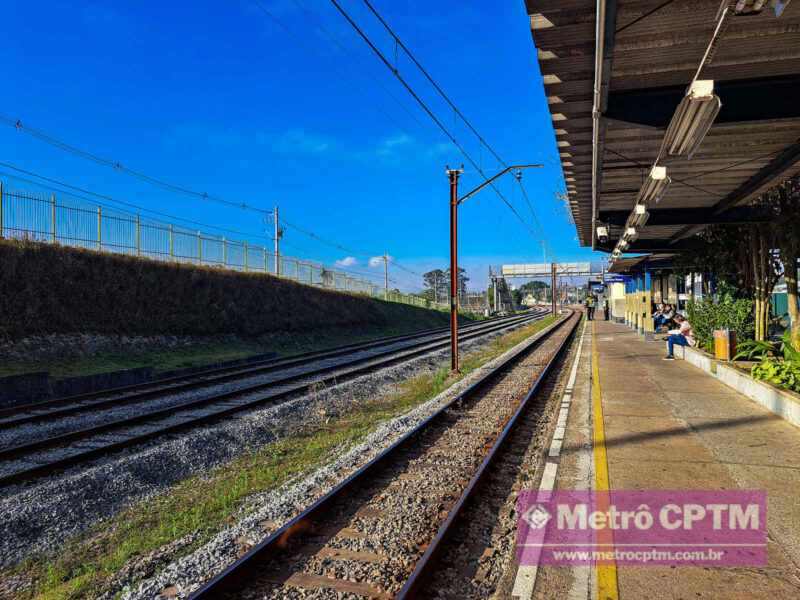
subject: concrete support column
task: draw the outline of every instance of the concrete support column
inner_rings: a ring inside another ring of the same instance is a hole
[[[643,326],[643,332],[646,340],[652,340],[654,337],[654,325],[652,315],[653,281],[652,275],[650,271],[645,271],[643,280],[644,286],[642,298],[643,304],[642,308]]]

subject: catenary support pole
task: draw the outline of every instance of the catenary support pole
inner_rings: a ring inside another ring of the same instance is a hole
[[[99,205],[97,208],[97,249],[100,250],[102,249],[102,238],[101,234],[102,216],[102,210]]]
[[[56,198],[55,193],[51,193],[51,239],[52,243],[55,243],[57,238],[56,223]]]
[[[388,301],[389,293],[389,288],[388,265],[388,252],[385,252],[383,257],[384,261],[384,300]]]
[[[3,218],[4,204],[3,200],[4,192],[3,184],[4,183],[0,182],[0,239],[3,239],[4,235],[4,223]]]
[[[273,219],[274,223],[274,230],[273,234],[274,240],[274,260],[275,258],[274,267],[275,275],[280,277],[280,240],[282,233],[279,224],[279,207],[276,205],[274,209]]]
[[[556,263],[552,262],[551,265],[551,311],[554,316],[557,314],[556,309]]]
[[[463,170],[459,169],[446,169],[450,182],[450,300],[451,348],[451,370],[459,373],[458,338],[458,264],[457,254],[458,250],[457,241],[458,182],[459,176]]]

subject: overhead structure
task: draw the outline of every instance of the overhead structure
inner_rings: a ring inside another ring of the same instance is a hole
[[[800,3],[771,0],[669,0],[526,0],[527,8],[569,197],[569,205],[581,244],[614,253],[614,258],[630,252],[677,253],[691,245],[693,235],[710,224],[764,220],[747,201],[800,171]]]
[[[551,277],[553,270],[553,265],[555,265],[555,272],[558,277],[584,277],[601,276],[606,272],[605,264],[601,263],[581,262],[574,262],[570,263],[540,263],[518,264],[504,264],[501,268],[501,275],[505,278],[534,278]]]

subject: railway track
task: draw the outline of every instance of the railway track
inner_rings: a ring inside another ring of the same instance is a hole
[[[2,422],[13,435],[15,426],[27,437],[27,428],[38,421],[49,423],[81,413],[115,409],[177,394],[177,403],[139,411],[98,424],[19,443],[0,449],[0,487],[5,487],[43,476],[159,437],[200,426],[259,406],[276,404],[320,386],[333,385],[447,347],[450,341],[446,332],[389,337],[389,343],[371,342],[256,365],[201,373],[197,379],[165,382],[117,390],[106,396],[93,394],[37,404],[36,408]],[[462,340],[466,341],[541,318],[547,313],[537,312],[521,316],[484,322],[465,328]],[[211,393],[183,401],[179,394],[209,387]],[[225,383],[222,392],[213,388]]]
[[[580,314],[573,312],[540,334],[534,343],[514,354],[310,506],[305,511],[277,530],[191,596],[192,600],[247,598],[272,599],[362,597],[382,599],[405,599],[419,596],[434,571],[438,555],[465,505],[503,448],[503,444],[566,350],[580,320]]]
[[[325,360],[377,348],[417,341],[423,338],[444,339],[449,333],[449,328],[438,328],[404,335],[386,337],[371,341],[345,345],[326,350],[309,352],[278,359],[266,359],[242,365],[224,366],[187,374],[131,385],[0,409],[0,430],[15,427],[19,425],[47,420],[54,416],[63,416],[116,405],[129,401],[137,401],[160,396],[165,394],[191,390],[301,365],[309,364],[313,360]],[[465,332],[498,324],[521,322],[531,317],[545,315],[546,311],[536,310],[523,315],[489,320],[462,326],[460,330]]]

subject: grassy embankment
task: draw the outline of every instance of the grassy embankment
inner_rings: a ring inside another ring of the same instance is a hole
[[[161,371],[242,358],[268,352],[291,354],[395,334],[447,326],[448,316],[445,312],[310,286],[267,275],[160,261],[56,245],[0,239],[0,339],[13,341],[30,336],[56,334],[86,334],[137,336],[195,336],[199,339],[239,340],[204,343],[193,346],[134,353],[106,352],[90,356],[71,356],[67,349],[59,360],[5,362],[0,367],[0,376],[35,371],[50,371],[56,378],[152,365]]]
[[[0,589],[4,580],[21,575],[31,582],[25,593],[17,593],[17,597],[45,600],[93,598],[109,588],[116,573],[129,561],[140,558],[172,541],[194,533],[198,537],[181,551],[187,553],[207,540],[233,520],[250,495],[272,489],[312,471],[363,440],[382,423],[404,413],[441,392],[466,375],[552,323],[552,316],[543,320],[497,338],[482,349],[466,354],[462,362],[463,375],[451,376],[447,368],[412,378],[401,384],[396,392],[355,406],[353,410],[320,427],[309,427],[242,457],[204,477],[192,477],[180,483],[154,501],[138,504],[95,526],[88,533],[70,541],[57,551],[58,555],[36,557],[0,574]]]

